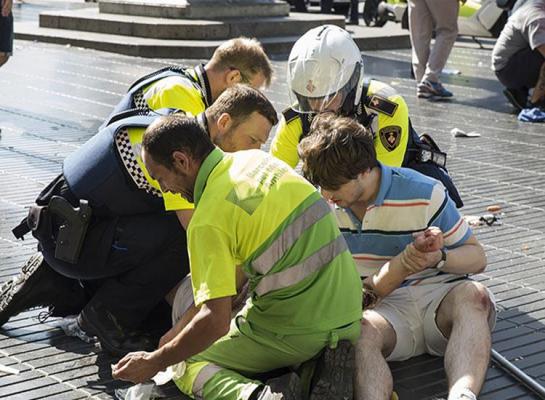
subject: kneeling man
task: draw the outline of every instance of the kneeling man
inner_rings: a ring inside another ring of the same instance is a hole
[[[193,318],[186,324],[183,318],[169,333],[171,339],[154,352],[130,353],[114,367],[113,377],[134,382],[145,381],[166,367],[185,361],[185,368],[176,368],[180,373],[173,379],[181,391],[197,399],[254,400],[297,398],[297,392],[272,393],[271,388],[254,379],[256,374],[299,364],[314,357],[326,346],[322,364],[318,365],[310,399],[329,400],[352,398],[351,342],[356,342],[360,333],[362,289],[354,263],[329,207],[313,186],[282,162],[258,149],[225,154],[213,145],[209,137],[194,120],[171,115],[154,122],[145,132],[142,154],[147,170],[160,183],[162,191],[180,193],[196,206],[187,231],[191,276],[194,297]],[[231,322],[232,297],[247,279],[249,286],[249,300]]]

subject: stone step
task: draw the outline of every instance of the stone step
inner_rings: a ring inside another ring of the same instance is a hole
[[[171,58],[204,59],[210,58],[214,50],[225,40],[173,40],[157,39],[89,32],[82,33],[81,31],[47,28],[38,27],[35,22],[20,22],[14,25],[15,31],[15,38],[19,39],[62,44],[123,54],[151,58]],[[382,28],[355,27],[351,26],[347,28],[352,34],[355,41],[361,50],[368,50],[402,48],[410,48],[410,42],[408,33],[400,28],[398,24],[391,23]],[[271,55],[284,55],[289,53],[293,44],[300,36],[284,36],[272,38],[258,38],[262,43],[267,53]]]
[[[184,0],[99,0],[99,8],[101,13],[156,17],[161,18],[184,18],[201,19],[205,18],[210,19],[246,16],[244,17],[257,17],[288,16],[290,7],[287,2],[278,0],[261,0],[257,1],[247,0],[233,0],[220,2],[216,0],[199,0],[189,3]]]
[[[332,15],[294,13],[286,17],[243,18],[216,20],[171,19],[100,13],[97,7],[77,10],[66,10],[42,12],[40,16],[40,27],[45,28],[63,29],[148,38],[161,39],[188,40],[218,40],[232,37],[243,36],[258,37],[262,38],[276,36],[292,36],[299,35],[316,26],[324,24],[332,24],[344,27],[344,17]]]

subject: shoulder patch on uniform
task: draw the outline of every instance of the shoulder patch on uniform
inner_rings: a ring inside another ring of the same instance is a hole
[[[289,107],[282,111],[282,114],[287,123],[288,123],[300,116],[300,114],[292,109],[292,108]]]
[[[374,110],[385,114],[391,117],[395,114],[398,104],[387,99],[381,96],[375,95],[371,95],[373,96],[369,97],[365,105],[369,108]]]
[[[400,142],[401,136],[401,126],[391,125],[393,126],[388,126],[383,128],[379,130],[379,137],[382,144],[386,150],[391,151],[397,148]]]

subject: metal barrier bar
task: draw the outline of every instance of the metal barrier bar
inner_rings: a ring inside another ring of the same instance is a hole
[[[541,399],[545,399],[545,388],[532,378],[504,357],[499,353],[493,349],[491,349],[491,353],[493,361],[500,367],[509,373],[527,387],[540,397]]]

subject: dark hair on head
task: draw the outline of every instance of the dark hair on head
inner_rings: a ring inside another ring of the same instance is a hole
[[[238,84],[225,90],[206,111],[206,114],[216,121],[224,113],[228,113],[233,120],[235,127],[241,123],[255,111],[267,119],[272,125],[276,125],[278,121],[277,113],[270,101],[258,90],[246,85]]]
[[[176,151],[182,151],[186,153],[196,161],[202,161],[215,148],[208,134],[194,118],[181,114],[175,114],[157,118],[146,130],[144,134],[142,145],[146,152],[152,157],[154,161],[170,169],[173,163],[172,153]]]
[[[372,135],[369,130],[350,118],[337,116],[332,113],[324,113],[315,117],[311,126],[309,134],[299,144],[299,154],[303,162],[302,170],[305,177],[311,182],[327,190],[336,190],[342,185],[355,178],[361,173],[371,168],[378,166]]]

